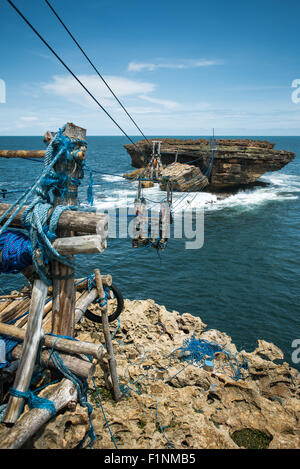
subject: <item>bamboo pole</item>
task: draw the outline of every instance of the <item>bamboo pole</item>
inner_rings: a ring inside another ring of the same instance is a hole
[[[28,158],[33,158],[40,159],[44,158],[45,154],[45,150],[0,150],[0,158]]]
[[[6,431],[0,438],[0,449],[19,449],[25,444],[27,440],[35,434],[51,417],[50,411],[46,409],[34,408],[24,414],[14,426],[14,427]],[[51,400],[54,404],[57,413],[58,412],[69,404],[77,401],[78,395],[77,389],[72,381],[64,379],[58,384],[50,386],[41,392],[42,397]]]
[[[24,340],[22,354],[16,375],[13,388],[18,391],[25,392],[28,390],[32,376],[33,371],[41,336],[41,332],[42,316],[48,289],[48,287],[45,283],[38,279],[34,283],[32,294],[28,323]],[[8,424],[13,424],[17,420],[24,401],[25,400],[21,397],[10,396],[4,418],[4,422]]]
[[[0,304],[0,313],[6,309],[14,300],[13,299],[9,299],[6,301],[1,301]]]
[[[115,400],[118,401],[121,399],[122,395],[120,389],[118,377],[117,373],[116,364],[109,327],[109,324],[107,312],[107,306],[101,307],[102,318],[102,322],[105,339],[108,356],[109,365],[113,388]],[[95,275],[95,279],[99,298],[104,298],[105,296],[104,290],[101,277],[100,271],[97,269],[94,270]]]
[[[25,299],[23,298],[27,295],[23,295],[20,293],[19,295],[15,295],[11,294],[7,295],[0,295],[0,300],[7,299],[13,299],[18,300]]]
[[[31,303],[30,299],[26,298],[25,299],[17,301],[16,304],[11,304],[7,309],[3,310],[0,314],[0,321],[3,322],[8,322],[13,320],[20,316],[27,311],[30,307],[30,303]]]
[[[8,301],[5,306],[3,305],[1,309],[0,316],[0,320],[1,322],[5,322],[8,315],[12,314],[16,311],[19,311],[20,307],[22,307],[22,304],[24,300],[18,300],[12,299],[12,301]]]

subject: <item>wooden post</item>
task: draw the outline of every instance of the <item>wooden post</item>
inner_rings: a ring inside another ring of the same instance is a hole
[[[107,306],[103,306],[105,307],[101,307],[102,317],[102,322],[105,339],[108,356],[109,365],[112,382],[115,400],[118,401],[121,399],[122,395],[120,390],[117,372],[116,365],[110,332],[107,311]],[[99,298],[104,298],[105,296],[100,271],[97,269],[94,270],[96,284]]]
[[[72,231],[79,235],[79,234],[90,235],[101,234],[104,241],[102,233],[106,233],[108,228],[108,214],[100,214],[93,212],[84,212],[72,210],[66,210],[60,215],[58,222],[58,230],[61,231],[67,230]],[[22,224],[22,216],[24,212],[28,207],[24,206],[12,221],[10,225],[13,228],[25,228]],[[12,206],[9,204],[4,204],[0,203],[0,217]],[[3,220],[3,225],[7,219],[7,218]]]
[[[28,323],[24,340],[22,354],[16,375],[13,387],[18,391],[27,392],[30,384],[41,337],[41,331],[42,319],[46,297],[47,297],[48,287],[45,283],[38,279],[34,281]],[[10,396],[4,419],[4,422],[8,424],[14,424],[18,418],[24,401],[24,399],[20,397]]]
[[[75,299],[74,274],[74,269],[64,265],[57,261],[52,262],[53,286],[53,298],[52,321],[52,333],[59,335],[65,335],[70,337],[74,337]],[[55,206],[60,205],[73,206],[77,205],[77,193],[78,187],[69,182],[67,188],[67,195],[65,199],[56,198],[55,202]],[[55,171],[59,173],[63,172],[75,178],[78,176],[77,165],[76,160],[68,161],[62,159],[55,165]],[[75,141],[79,139],[86,140],[86,130],[68,123],[64,132],[65,135]],[[67,229],[57,232],[59,238],[73,236],[74,233]]]

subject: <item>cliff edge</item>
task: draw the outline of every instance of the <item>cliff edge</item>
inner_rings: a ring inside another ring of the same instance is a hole
[[[283,353],[273,344],[258,339],[257,348],[250,353],[244,351],[238,352],[230,337],[224,333],[213,329],[208,330],[200,318],[187,313],[170,312],[152,300],[134,301],[125,300],[125,308],[118,322],[112,323],[111,328],[118,373],[124,396],[117,404],[105,386],[103,370],[98,364],[95,379],[97,392],[101,399],[107,423],[97,401],[96,393],[89,393],[89,400],[94,406],[92,420],[97,438],[93,446],[96,449],[113,449],[114,445],[107,424],[112,432],[115,443],[119,449],[164,448],[188,449],[289,448],[299,448],[300,444],[300,386],[299,373],[283,360]],[[33,440],[30,447],[38,449],[76,448],[82,440],[89,426],[87,409],[77,404],[76,408],[59,414],[46,425]],[[215,354],[213,363],[208,366],[199,366],[199,362],[185,359],[182,355],[182,346],[193,337],[222,346],[225,352]],[[85,318],[82,323],[76,326],[76,338],[105,344],[101,327]]]

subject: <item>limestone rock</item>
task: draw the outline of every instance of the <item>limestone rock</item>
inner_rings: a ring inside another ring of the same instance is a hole
[[[113,400],[110,390],[106,389],[102,366],[97,366],[94,380],[105,414],[104,419],[96,394],[89,394],[89,400],[94,406],[92,420],[97,437],[93,447],[97,449],[113,449],[114,445],[106,421],[110,428],[117,446],[121,449],[166,449],[173,446],[178,449],[239,449],[234,437],[235,432],[247,431],[251,435],[264,435],[268,448],[300,448],[300,386],[299,373],[286,363],[276,364],[275,359],[282,357],[282,352],[274,345],[259,339],[257,348],[252,352],[238,351],[227,334],[213,329],[208,330],[200,318],[186,313],[170,312],[163,306],[157,304],[152,300],[125,301],[125,307],[118,326],[117,322],[111,324],[111,332],[115,333],[113,341],[118,374],[124,393],[122,400],[117,403]],[[86,409],[77,405],[75,411],[66,410],[50,421],[33,441],[33,448],[77,448],[89,427]],[[205,367],[183,360],[179,349],[186,340],[194,336],[224,346],[234,359],[230,362],[224,353],[216,353],[212,367]],[[86,318],[76,328],[77,337],[91,338],[95,341],[105,343],[100,324],[93,323]],[[237,381],[233,369],[238,363],[243,364],[246,359],[248,366]]]
[[[281,360],[285,357],[284,356],[281,350],[273,344],[267,342],[263,340],[258,340],[258,346],[255,350],[254,352],[258,355],[267,357],[269,360],[273,361],[277,359]]]
[[[58,415],[48,423],[42,431],[33,438],[33,445],[35,449],[72,449],[77,447],[83,440],[89,425],[89,422],[87,413],[87,409],[77,404],[74,411],[66,411],[63,413]]]
[[[241,188],[252,187],[264,173],[279,170],[295,158],[295,153],[288,151],[274,149],[274,144],[266,141],[262,141],[246,139],[216,139],[217,147],[209,183],[205,189],[206,191],[213,192],[231,191]],[[200,170],[208,167],[211,153],[210,148],[210,141],[206,139],[191,140],[177,139],[163,139],[161,147],[161,159],[166,171],[169,165],[179,164],[192,166],[191,172],[196,172],[195,167]],[[140,151],[133,145],[124,145],[131,158],[133,167],[138,168],[145,168],[150,158],[152,148],[148,141],[142,140],[136,144]],[[178,170],[174,167],[171,173],[177,174]],[[180,172],[180,177],[184,177],[185,170],[182,168],[182,175]],[[189,191],[188,187],[185,191]]]

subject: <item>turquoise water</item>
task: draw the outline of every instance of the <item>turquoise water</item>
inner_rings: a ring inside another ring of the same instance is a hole
[[[299,263],[300,245],[300,137],[257,137],[277,143],[275,148],[294,151],[297,155],[294,161],[280,171],[264,175],[261,179],[269,183],[268,187],[260,187],[250,191],[242,192],[220,201],[213,194],[191,194],[179,203],[182,194],[174,194],[174,206],[180,208],[204,207],[204,246],[198,250],[185,250],[185,239],[170,239],[167,249],[159,256],[154,249],[131,249],[131,239],[109,239],[108,248],[103,254],[77,257],[76,276],[85,276],[98,266],[102,271],[112,273],[116,285],[122,290],[124,297],[131,299],[146,299],[151,298],[168,309],[199,316],[208,326],[225,332],[232,337],[238,348],[252,351],[258,338],[273,342],[285,352],[285,360],[297,367],[291,360],[292,341],[300,337],[300,267]],[[110,209],[114,207],[132,207],[136,192],[136,183],[130,183],[117,176],[131,169],[130,157],[122,146],[128,142],[122,137],[89,137],[87,159],[90,166],[106,174],[94,174],[95,205],[97,209]],[[11,190],[21,189],[33,183],[41,168],[41,164],[29,161],[0,159],[0,188]],[[42,149],[43,145],[41,137],[0,137],[0,149]],[[7,277],[2,275],[0,279],[0,290],[7,292],[15,288],[20,288],[24,282],[21,275]],[[153,201],[160,201],[164,194],[155,186],[145,192],[146,197]],[[81,206],[87,209],[86,194],[88,174],[79,190]],[[12,203],[19,194],[13,192],[5,200]]]

